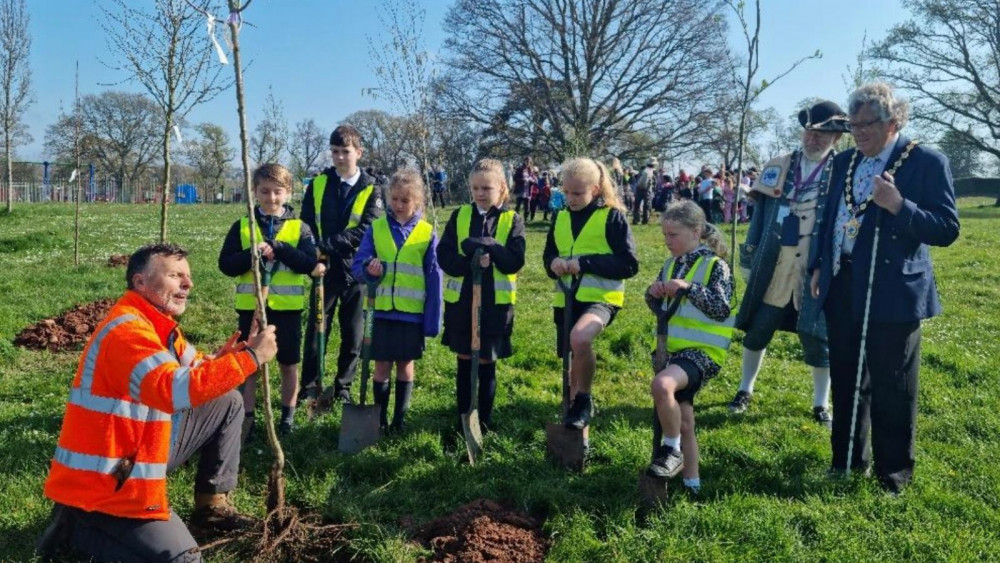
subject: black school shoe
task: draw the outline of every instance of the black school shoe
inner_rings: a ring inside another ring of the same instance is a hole
[[[813,406],[812,415],[814,420],[828,429],[832,428],[832,416],[827,408],[823,406]]]
[[[336,388],[334,392],[333,398],[336,403],[349,405],[353,405],[355,403],[351,397],[349,388]]]
[[[752,393],[740,390],[736,394],[733,400],[729,403],[728,407],[731,414],[741,414],[745,413],[752,399]]]
[[[564,423],[566,428],[571,429],[582,430],[587,427],[593,414],[593,404],[592,397],[588,395],[577,394],[572,403],[567,413]]]
[[[647,474],[654,478],[665,479],[672,478],[681,472],[684,466],[683,459],[681,452],[669,446],[660,444],[657,448],[656,453],[652,462],[647,470]]]

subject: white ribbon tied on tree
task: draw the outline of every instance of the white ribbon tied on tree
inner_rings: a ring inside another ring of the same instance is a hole
[[[178,144],[183,144],[183,139],[179,128],[178,125],[173,125],[172,128],[174,134],[176,138]]]
[[[73,169],[69,178],[68,182],[73,182],[76,178],[78,173],[78,169]]]
[[[228,58],[215,36],[215,19],[210,13],[206,17],[208,35],[215,50],[217,56],[221,64],[228,65],[229,63]]]

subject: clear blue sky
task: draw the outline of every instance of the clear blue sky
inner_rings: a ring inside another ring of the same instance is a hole
[[[248,116],[251,129],[260,112],[269,84],[283,105],[289,124],[311,117],[331,131],[338,121],[354,111],[371,108],[392,109],[362,93],[362,88],[378,85],[367,45],[369,38],[378,42],[380,33],[375,0],[253,0],[246,17],[255,27],[245,27],[240,40],[245,59],[253,61],[246,73]],[[884,36],[886,28],[906,18],[897,0],[843,0],[833,3],[814,0],[763,0],[760,78],[771,78],[797,59],[820,48],[824,58],[807,62],[763,93],[759,107],[773,106],[782,115],[790,115],[798,102],[810,96],[826,97],[844,105],[847,93],[844,81],[847,65],[853,65],[866,31],[870,42]],[[99,24],[101,16],[99,0],[29,0],[32,38],[31,63],[36,101],[25,118],[35,142],[19,149],[20,160],[45,160],[43,143],[46,127],[55,121],[62,105],[68,108],[73,104],[74,66],[80,61],[80,94],[97,93],[126,77],[103,64],[114,60]],[[230,131],[234,144],[238,141],[238,123],[233,90],[192,111],[189,122],[213,121]],[[439,52],[446,35],[442,20],[452,1],[426,1],[426,49]],[[737,53],[746,50],[733,17],[730,42]],[[114,87],[126,90],[143,91],[137,83],[125,83]]]

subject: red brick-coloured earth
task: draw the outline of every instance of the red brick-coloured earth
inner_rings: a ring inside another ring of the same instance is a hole
[[[549,546],[537,520],[523,513],[509,510],[488,499],[478,499],[459,508],[449,515],[434,520],[421,527],[415,537],[426,547],[435,551],[431,561],[449,562],[500,563],[529,563],[543,561]]]
[[[16,335],[13,341],[15,345],[36,350],[47,349],[54,352],[76,350],[84,344],[99,323],[107,314],[114,303],[114,299],[104,299],[90,303],[78,305],[56,317],[42,320],[24,329]]]

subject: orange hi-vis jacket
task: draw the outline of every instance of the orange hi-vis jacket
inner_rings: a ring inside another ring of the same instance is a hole
[[[171,438],[171,413],[199,405],[222,395],[236,387],[258,368],[251,352],[240,351],[209,360],[185,340],[173,318],[157,309],[138,293],[127,291],[98,326],[85,347],[72,385],[57,446],[45,487],[45,495],[58,503],[121,517],[167,520],[170,514],[167,499],[166,477]],[[121,469],[130,465],[131,471],[120,485]]]

